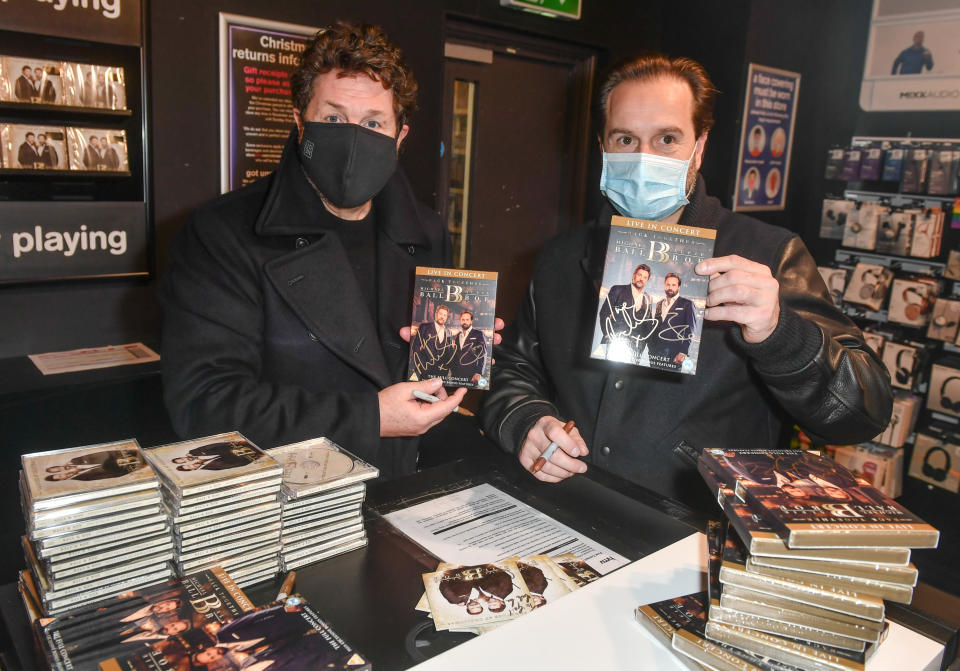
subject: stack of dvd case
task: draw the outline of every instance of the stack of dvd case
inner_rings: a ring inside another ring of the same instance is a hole
[[[289,570],[365,546],[367,542],[361,509],[366,489],[365,481],[379,476],[378,469],[355,456],[327,438],[322,437],[267,450],[283,467],[282,504],[282,569]]]
[[[172,523],[176,568],[183,574],[214,566],[223,567],[239,585],[246,586],[272,577],[279,570],[281,467],[275,460],[236,431],[148,449],[144,453],[160,477],[163,500]]]
[[[716,663],[717,656],[732,654],[758,668],[795,668],[845,671],[862,668],[883,639],[886,630],[884,600],[909,604],[918,575],[909,560],[911,548],[933,548],[938,544],[939,532],[833,461],[814,452],[797,450],[704,450],[698,468],[726,514],[726,524],[715,523],[708,531],[711,572],[708,593],[678,597],[685,605],[663,602],[638,608],[638,619],[663,633],[662,622],[673,619],[672,648],[704,664]],[[685,608],[688,614],[699,608],[695,623],[678,623],[677,610]]]
[[[172,542],[166,514],[162,506],[158,480],[135,439],[116,442],[23,455],[20,488],[27,533],[22,540],[26,561],[35,588],[38,608],[46,615],[55,614],[131,588],[165,579],[171,575]]]

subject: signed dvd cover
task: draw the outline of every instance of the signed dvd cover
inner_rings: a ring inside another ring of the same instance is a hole
[[[409,381],[416,381],[439,377],[443,379],[445,386],[489,390],[496,301],[497,273],[464,269],[417,267],[416,272],[412,311],[409,368]]]
[[[696,373],[704,311],[709,279],[693,272],[697,262],[712,257],[716,230],[615,216],[612,220],[590,357],[692,375]]]

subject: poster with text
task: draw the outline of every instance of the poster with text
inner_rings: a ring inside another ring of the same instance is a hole
[[[859,106],[866,111],[893,110],[960,110],[960,52],[957,48],[957,36],[960,31],[960,4],[953,0],[874,0]]]
[[[290,78],[310,38],[317,32],[316,28],[229,14],[220,13],[221,173],[221,192],[227,192],[246,185],[273,172],[279,162],[283,147],[294,124]]]
[[[733,204],[734,211],[784,210],[800,80],[800,74],[750,63],[749,67],[739,147],[737,181]]]

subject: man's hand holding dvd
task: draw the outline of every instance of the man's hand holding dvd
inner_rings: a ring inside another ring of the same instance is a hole
[[[698,469],[728,518],[726,524],[713,523],[708,531],[708,547],[723,550],[711,553],[709,591],[637,608],[636,618],[687,659],[720,669],[811,669],[829,671],[861,670],[886,636],[884,599],[910,603],[918,572],[909,561],[910,548],[934,548],[940,533],[830,459],[813,452],[797,450],[714,450],[702,452]]]

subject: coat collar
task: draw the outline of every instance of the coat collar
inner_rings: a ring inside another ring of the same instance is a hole
[[[262,236],[287,235],[318,235],[324,230],[316,224],[316,217],[310,214],[323,207],[322,202],[303,172],[296,154],[297,130],[293,128],[284,147],[279,166],[272,177],[263,206],[258,214],[254,227],[255,234]],[[398,245],[413,245],[428,249],[432,247],[426,235],[409,183],[399,166],[389,182],[374,199],[377,216],[378,228],[390,239]]]

